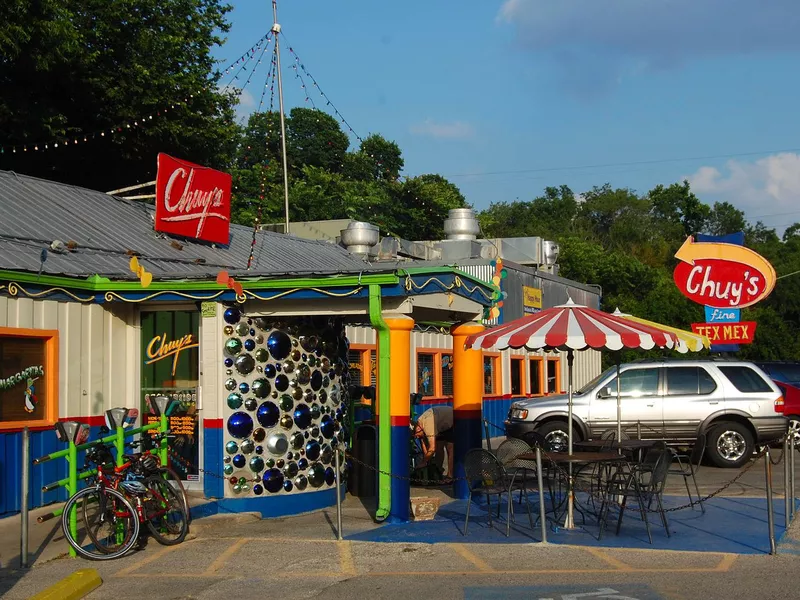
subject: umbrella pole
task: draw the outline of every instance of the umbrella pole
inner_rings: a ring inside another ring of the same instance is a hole
[[[622,435],[622,427],[621,422],[622,416],[621,393],[620,370],[621,356],[620,352],[616,352],[616,387],[617,415],[617,442],[621,441]],[[620,452],[621,454],[621,447]]]
[[[574,359],[573,350],[569,348],[567,357],[568,367],[568,453],[571,457],[573,453],[573,363]],[[568,508],[565,529],[574,529],[574,492],[573,469],[571,461],[568,464]]]

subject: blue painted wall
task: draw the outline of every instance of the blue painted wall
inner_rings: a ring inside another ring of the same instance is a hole
[[[511,404],[515,401],[526,398],[525,397],[496,398],[488,398],[483,400],[482,405],[482,418],[499,427],[489,425],[489,437],[501,437],[505,435],[505,431],[501,429],[510,409]],[[442,402],[423,404],[412,406],[412,418],[416,419],[424,412],[430,408],[436,406],[452,406],[452,402],[446,402]],[[482,437],[486,438],[485,431],[482,424]]]
[[[16,514],[21,510],[22,432],[0,433],[0,517]],[[43,485],[67,477],[67,464],[64,458],[45,462],[40,465],[30,465],[29,509],[57,502],[63,502],[68,498],[63,487],[44,494],[41,489]],[[30,456],[31,460],[65,448],[65,445],[58,441],[53,429],[30,432]],[[91,427],[90,432],[90,439],[96,439],[99,434],[99,427]],[[84,453],[80,453],[78,457],[79,468],[83,466]]]

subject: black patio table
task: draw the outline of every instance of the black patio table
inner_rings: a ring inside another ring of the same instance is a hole
[[[543,459],[548,460],[556,464],[575,464],[582,465],[582,468],[594,464],[600,464],[627,463],[626,457],[616,452],[583,452],[579,451],[571,454],[567,452],[542,452]],[[558,508],[564,504],[564,499],[556,506],[552,488],[550,489],[551,503],[556,520],[560,520],[558,513]],[[532,452],[518,455],[516,458],[520,460],[536,460],[536,454]],[[575,504],[576,508],[581,514],[585,518],[584,512]],[[581,472],[579,468],[572,476],[576,476]]]
[[[632,439],[628,440],[614,440],[613,442],[609,440],[593,440],[589,441],[573,442],[573,447],[593,452],[604,450],[613,450],[634,451],[638,450],[639,454],[639,462],[641,462],[645,451],[656,445],[660,441],[655,439],[642,440],[638,439]]]

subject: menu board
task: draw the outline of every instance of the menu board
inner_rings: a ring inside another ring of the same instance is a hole
[[[169,450],[168,461],[171,468],[186,481],[199,481],[198,460],[199,450],[198,446],[199,422],[196,406],[196,390],[149,390],[144,392],[144,403],[145,409],[144,424],[159,423],[160,419],[151,408],[154,398],[163,395],[174,399],[175,407],[168,419],[168,446]],[[148,432],[153,436],[157,435],[157,430],[152,430]]]

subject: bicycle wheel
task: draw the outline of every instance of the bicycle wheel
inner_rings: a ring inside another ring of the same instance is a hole
[[[139,534],[140,526],[137,514],[134,508],[124,495],[113,489],[94,486],[80,490],[67,501],[62,516],[62,526],[66,540],[82,557],[94,560],[109,560],[124,556],[135,544]],[[69,515],[73,509],[77,510],[79,501],[83,507],[84,519],[84,532],[90,543],[86,544],[78,531],[78,539],[72,536],[69,524]]]
[[[158,476],[150,476],[145,479],[144,483],[149,492],[144,501],[146,521],[148,528],[155,539],[162,545],[176,545],[184,540],[188,532],[188,522],[181,498],[169,482]]]
[[[187,523],[190,524],[192,519],[188,495],[180,477],[176,472],[169,467],[160,467],[159,472],[164,479],[168,481],[175,490],[180,498],[187,518]]]

